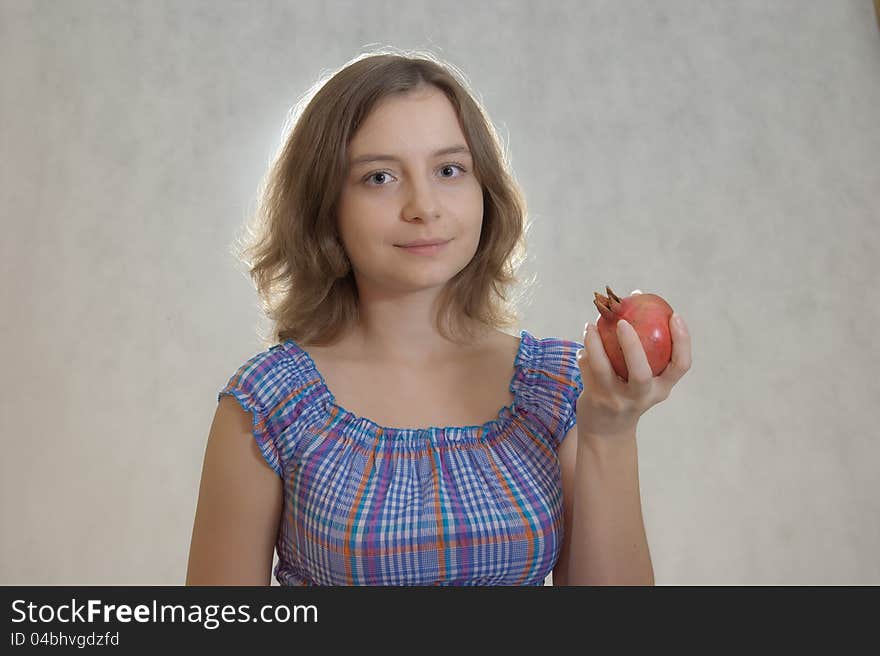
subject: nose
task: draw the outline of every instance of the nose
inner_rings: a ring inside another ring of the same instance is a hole
[[[440,213],[437,200],[429,183],[422,181],[415,181],[410,184],[407,198],[402,210],[405,219],[411,221],[416,219],[429,220],[438,217]]]

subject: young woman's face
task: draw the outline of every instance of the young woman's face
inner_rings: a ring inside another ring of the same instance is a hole
[[[359,287],[365,284],[396,292],[441,287],[468,264],[476,253],[482,228],[483,208],[482,188],[473,171],[473,163],[454,108],[442,91],[432,87],[428,90],[387,98],[378,104],[359,128],[348,147],[349,168],[339,202],[338,227]],[[445,240],[447,244],[431,250],[415,251],[402,246],[417,240]],[[435,152],[460,146],[464,152]],[[367,156],[382,156],[375,161],[357,161]]]

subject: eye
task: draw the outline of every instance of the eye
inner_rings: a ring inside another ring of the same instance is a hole
[[[389,171],[373,171],[363,178],[362,182],[370,186],[388,186],[384,183],[372,184],[369,182],[379,176],[388,176],[393,177]],[[438,170],[443,171],[452,168],[456,168],[460,170],[461,174],[457,176],[446,176],[448,175],[440,176],[446,179],[455,179],[468,171],[461,164],[455,163],[448,163],[440,166]]]
[[[450,163],[451,164],[446,164],[441,167],[441,170],[443,170],[451,168],[458,168],[462,173],[467,172],[465,168],[458,164]],[[454,176],[457,177],[461,177],[459,176]]]
[[[364,182],[366,182],[373,179],[377,176],[390,176],[390,173],[383,171],[376,171],[378,172],[371,173],[364,178]],[[386,186],[382,184],[377,185],[369,185],[372,186]]]

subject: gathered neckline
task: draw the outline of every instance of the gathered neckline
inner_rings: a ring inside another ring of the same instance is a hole
[[[396,427],[384,426],[349,410],[337,402],[324,377],[309,353],[292,339],[288,338],[282,343],[292,346],[296,352],[302,355],[311,370],[317,378],[317,384],[325,399],[325,408],[332,408],[345,420],[368,427],[373,435],[380,432],[388,436],[412,437],[439,433],[449,437],[480,437],[493,434],[505,424],[515,413],[520,403],[519,387],[524,375],[524,367],[530,347],[536,339],[527,330],[521,330],[519,343],[514,362],[514,372],[507,389],[513,394],[513,401],[499,410],[495,418],[479,425],[435,426],[417,428],[413,427]]]

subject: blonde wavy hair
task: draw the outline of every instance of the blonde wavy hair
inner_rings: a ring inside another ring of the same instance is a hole
[[[315,84],[293,108],[286,138],[261,183],[256,211],[244,226],[245,235],[236,240],[235,256],[246,265],[257,290],[263,312],[273,323],[270,335],[260,335],[266,345],[291,339],[301,344],[334,344],[358,319],[358,293],[352,269],[337,230],[336,209],[348,168],[348,144],[373,107],[385,97],[416,91],[432,86],[445,93],[455,109],[474,161],[474,173],[483,188],[484,210],[482,232],[477,250],[470,263],[447,283],[438,298],[436,328],[441,335],[458,344],[467,344],[475,335],[473,328],[510,328],[520,322],[516,306],[533,281],[521,282],[516,272],[525,259],[526,204],[496,130],[461,72],[426,51],[404,52],[386,50],[360,55]]]

